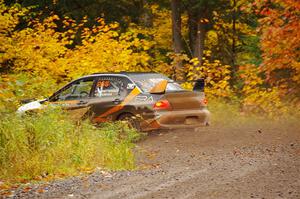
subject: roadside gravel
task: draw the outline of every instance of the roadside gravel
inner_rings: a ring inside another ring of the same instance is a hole
[[[98,198],[102,199],[111,198],[238,198],[300,198],[300,132],[299,128],[274,125],[265,126],[258,124],[254,125],[240,125],[228,127],[217,126],[201,128],[197,132],[186,130],[179,130],[160,133],[152,133],[146,140],[139,142],[136,151],[139,167],[137,171],[106,172],[98,171],[92,174],[74,177],[45,184],[28,185],[28,189],[18,188],[11,193],[11,198]]]

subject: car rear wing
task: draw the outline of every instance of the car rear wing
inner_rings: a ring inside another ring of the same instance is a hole
[[[171,81],[163,80],[161,81],[153,87],[150,91],[151,94],[160,94],[165,93],[166,88],[168,83],[172,83],[175,81]],[[204,92],[205,82],[206,81],[202,78],[199,78],[201,79],[186,81],[178,81],[178,83],[193,82],[194,82],[194,84],[193,91],[198,92]]]
[[[202,78],[198,79],[194,81],[195,83],[193,89],[193,91],[204,92],[205,82],[206,81]]]
[[[178,83],[193,82],[194,84],[193,91],[200,92],[204,92],[205,84],[205,80],[204,78],[200,78],[196,80],[180,81],[178,81]]]

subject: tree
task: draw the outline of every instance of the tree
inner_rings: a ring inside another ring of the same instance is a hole
[[[300,1],[296,0],[271,0],[267,2],[255,1],[253,4],[261,16],[260,22],[261,40],[261,45],[263,61],[261,68],[266,74],[267,80],[271,85],[279,87],[285,95],[288,94],[300,95],[299,83],[300,83],[300,31]]]
[[[181,24],[181,0],[171,0],[172,18],[172,37],[174,53],[177,54],[178,54],[182,53],[183,49],[182,41]],[[182,69],[182,61],[180,60],[175,60],[175,70],[178,69]],[[176,77],[175,78],[176,80]]]
[[[188,16],[189,38],[189,47],[192,53],[192,56],[198,58],[200,66],[202,63],[203,58],[203,54],[205,47],[205,40],[207,31],[212,27],[211,20],[213,11],[221,5],[219,0],[213,0],[209,1],[203,0],[188,0],[185,2],[185,6],[187,10]]]
[[[143,25],[145,27],[153,27],[153,15],[152,11],[149,6],[151,5],[149,4],[148,0],[140,0],[140,9],[141,13],[138,15],[140,16],[139,19],[139,24]]]
[[[181,25],[181,0],[171,0],[172,18],[172,31],[174,53],[181,53],[183,50],[182,40]]]
[[[139,23],[141,15],[145,13],[144,6],[147,2],[147,0],[113,0],[115,1],[107,0],[50,0],[37,1],[35,0],[7,0],[7,2],[17,2],[21,4],[25,7],[28,6],[34,6],[34,12],[43,12],[43,17],[47,17],[53,12],[60,17],[67,16],[78,21],[82,19],[86,15],[88,19],[93,20],[96,18],[101,17],[105,18],[106,22],[118,22],[124,26],[127,26],[129,22]]]

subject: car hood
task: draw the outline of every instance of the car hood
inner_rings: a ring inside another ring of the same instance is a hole
[[[40,109],[44,106],[41,103],[45,101],[45,99],[43,100],[38,100],[31,102],[25,104],[18,108],[17,113],[25,113],[27,111],[39,109]]]

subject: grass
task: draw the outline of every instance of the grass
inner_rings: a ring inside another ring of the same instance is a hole
[[[103,124],[97,128],[86,121],[76,123],[70,119],[66,113],[56,109],[49,109],[39,113],[24,116],[20,116],[13,113],[2,113],[0,124],[0,179],[6,181],[15,182],[39,179],[46,176],[63,175],[74,175],[81,171],[92,170],[97,167],[113,170],[133,169],[135,167],[134,156],[132,152],[133,144],[139,137],[138,132],[129,128],[125,125],[121,123],[111,123]]]
[[[135,158],[132,150],[134,146],[134,142],[140,138],[140,134],[134,130],[128,128],[126,124],[118,123],[105,123],[96,128],[87,121],[76,123],[63,111],[56,109],[48,109],[41,112],[24,116],[20,116],[10,112],[0,113],[1,118],[0,125],[0,181],[11,182],[13,183],[34,180],[39,180],[45,177],[49,178],[57,176],[75,175],[83,171],[91,171],[98,167],[111,170],[128,170],[135,168]],[[213,126],[217,126],[221,128],[239,129],[246,126],[259,129],[262,126],[278,126],[284,130],[288,129],[299,129],[299,113],[294,114],[282,115],[277,118],[268,118],[263,115],[259,115],[249,114],[241,112],[238,103],[228,102],[217,100],[211,100],[208,107],[212,114],[211,122]]]
[[[269,127],[283,129],[299,129],[300,125],[299,123],[300,113],[293,106],[287,105],[288,112],[284,113],[281,113],[274,108],[273,114],[260,114],[242,111],[238,102],[227,102],[223,100],[214,99],[209,101],[209,109],[211,113],[211,121],[212,125],[222,128],[227,128],[236,129],[245,127],[256,128],[258,129],[263,126],[265,127]],[[272,115],[273,117],[268,116]]]

